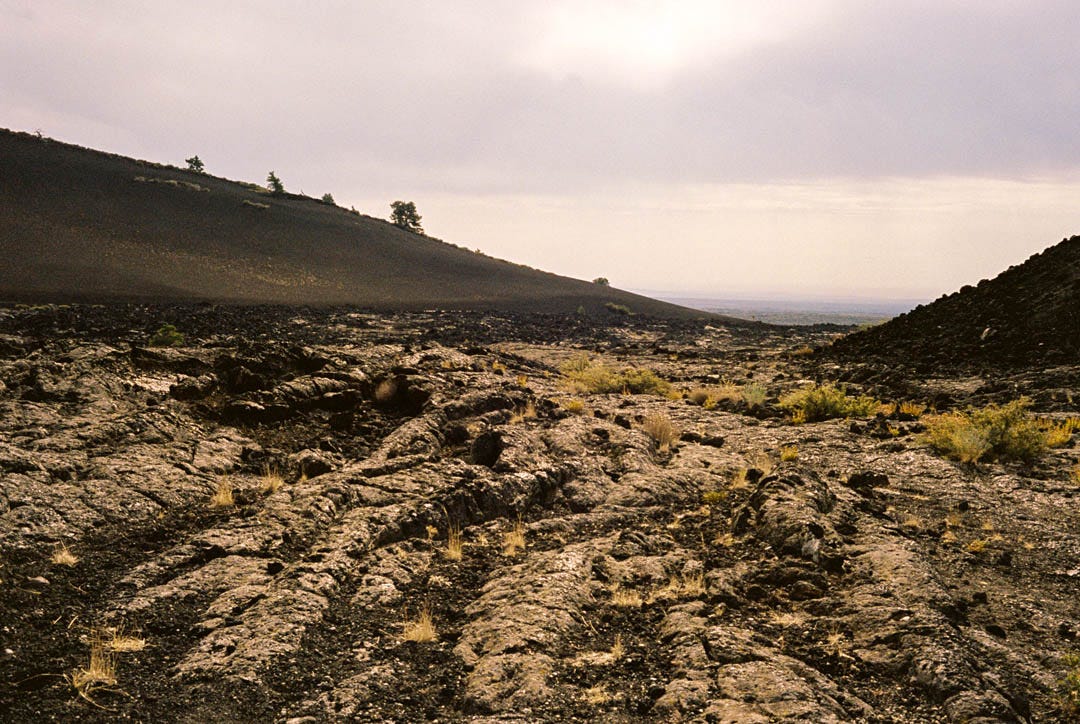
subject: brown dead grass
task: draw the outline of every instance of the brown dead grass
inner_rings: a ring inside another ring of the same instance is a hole
[[[235,502],[232,483],[228,476],[223,476],[219,479],[217,488],[211,498],[210,503],[210,507],[215,509],[234,506]]]
[[[68,677],[69,681],[81,697],[97,706],[101,706],[93,699],[93,694],[100,690],[115,687],[118,683],[116,666],[117,662],[115,653],[108,649],[99,632],[92,636],[90,643],[90,650],[87,664],[73,671]]]
[[[438,639],[438,635],[429,606],[425,605],[420,611],[417,618],[412,620],[406,619],[403,625],[403,632],[402,636],[403,640],[424,643],[432,642]]]
[[[655,442],[658,452],[667,452],[671,450],[674,444],[680,438],[680,433],[667,415],[661,412],[657,412],[646,416],[642,424],[642,428],[649,437]]]
[[[54,550],[50,559],[53,564],[71,567],[75,566],[80,560],[75,554],[70,551],[64,543],[60,543]]]
[[[447,543],[445,554],[448,559],[454,561],[459,561],[463,559],[464,544],[462,527],[458,524],[452,522],[448,528]]]
[[[264,466],[260,484],[260,491],[265,494],[271,494],[278,491],[284,484],[284,479],[279,470],[268,465]]]
[[[503,542],[502,551],[505,556],[510,557],[514,557],[520,552],[524,551],[526,547],[526,536],[525,527],[523,521],[519,518],[511,529],[503,535]]]

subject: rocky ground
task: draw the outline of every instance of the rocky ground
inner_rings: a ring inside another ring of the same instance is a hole
[[[454,313],[377,316],[357,312],[213,307],[14,307],[0,310],[0,714],[3,721],[614,721],[807,722],[1069,721],[1057,692],[1067,673],[1062,657],[1080,648],[1080,490],[1071,475],[1080,451],[1067,445],[1032,464],[962,466],[942,459],[919,442],[917,417],[792,424],[776,409],[776,397],[810,379],[854,381],[883,398],[954,404],[1033,393],[1042,410],[1075,410],[1061,386],[1077,370],[901,379],[887,369],[807,355],[801,348],[827,343],[838,330],[650,322],[635,317],[598,326],[574,317],[501,317]],[[559,368],[583,351],[612,364],[650,368],[683,391],[724,381],[761,384],[770,398],[761,409],[727,401],[710,410],[678,396],[570,392]],[[184,347],[148,347],[150,333],[168,321],[185,334]],[[646,430],[660,413],[678,430],[669,447]],[[434,640],[406,640],[423,611],[431,616]],[[98,680],[85,676],[92,648],[98,652]],[[460,558],[447,539],[461,530]],[[233,502],[211,505],[228,488]]]

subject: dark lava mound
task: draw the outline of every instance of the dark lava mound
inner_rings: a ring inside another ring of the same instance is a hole
[[[915,372],[928,373],[942,367],[1015,368],[1030,366],[1046,367],[1074,363],[1080,354],[1080,235],[1066,239],[991,279],[961,289],[877,327],[839,339],[827,353],[848,360],[874,361],[910,366]]]
[[[431,308],[572,313],[582,308],[591,316],[612,317],[629,311],[669,318],[705,317],[709,315],[615,289],[515,265],[426,236],[406,232],[386,222],[299,194],[272,194],[262,187],[92,150],[0,129],[0,280],[0,299],[24,301],[215,301],[301,305],[355,305],[378,310],[422,310]]]

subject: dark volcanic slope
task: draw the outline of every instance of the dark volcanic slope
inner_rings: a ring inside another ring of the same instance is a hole
[[[401,231],[389,223],[298,195],[273,196],[255,186],[86,149],[30,135],[0,131],[0,298],[95,300],[136,299],[164,301],[205,300],[297,304],[350,304],[383,309],[464,308],[567,312],[583,306],[591,313],[604,312],[607,301],[628,307],[635,312],[671,317],[706,315],[636,295],[511,264],[429,238]]]
[[[1076,362],[1080,349],[1080,236],[1074,236],[1031,257],[1021,265],[1012,267],[992,280],[985,280],[900,316],[883,325],[838,340],[830,352],[849,359],[875,359],[907,364],[920,371],[929,371],[941,365],[973,364],[992,367],[1017,367],[1037,364],[1042,366]]]

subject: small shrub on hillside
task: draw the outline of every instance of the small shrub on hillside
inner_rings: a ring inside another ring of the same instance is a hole
[[[205,171],[205,167],[198,155],[192,157],[185,160],[188,170],[198,173],[202,173]]]
[[[400,228],[418,234],[423,235],[424,231],[422,227],[422,217],[418,212],[415,203],[410,201],[409,202],[398,200],[391,203],[392,212],[390,217],[391,223]]]
[[[331,193],[325,193],[321,198],[322,203],[330,205],[336,205],[333,197]]]
[[[671,385],[650,370],[642,368],[627,368],[617,370],[602,363],[590,360],[587,356],[581,355],[569,361],[561,370],[571,390],[578,393],[594,394],[617,393],[666,395],[672,390]]]
[[[183,346],[185,340],[183,335],[179,333],[175,326],[171,324],[165,324],[160,327],[151,337],[148,344],[153,347],[176,347]]]
[[[606,302],[604,306],[612,313],[627,316],[631,316],[633,311],[627,306],[610,302]]]
[[[605,277],[598,277],[593,280],[593,283],[602,286],[610,286],[609,280]]]
[[[270,191],[272,193],[276,195],[280,195],[284,193],[284,187],[282,182],[279,177],[277,177],[274,171],[270,171],[267,177],[267,187]]]
[[[1047,427],[1028,412],[1030,401],[1025,397],[1003,405],[990,404],[984,408],[933,416],[926,419],[926,431],[922,437],[923,441],[945,456],[963,462],[974,463],[984,459],[1032,461],[1058,440],[1047,433]]]
[[[869,396],[863,395],[856,397],[848,396],[844,390],[830,384],[815,385],[792,392],[782,397],[779,403],[780,407],[791,412],[794,420],[800,422],[812,422],[837,418],[862,417],[874,414],[882,406],[879,401]]]

